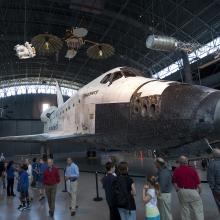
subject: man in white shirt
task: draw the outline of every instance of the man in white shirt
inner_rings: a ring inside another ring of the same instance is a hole
[[[70,200],[70,204],[71,216],[74,216],[76,213],[76,208],[77,208],[76,204],[77,194],[78,186],[79,170],[78,166],[73,162],[71,158],[67,158],[67,166],[65,172],[65,180],[70,182],[69,183],[70,187],[69,188]]]

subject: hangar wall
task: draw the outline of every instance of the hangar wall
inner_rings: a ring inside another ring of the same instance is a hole
[[[27,95],[12,96],[0,100],[0,107],[6,106],[7,107],[4,111],[3,118],[0,118],[0,136],[18,135],[35,134],[43,132],[43,124],[40,120],[40,115],[42,111],[42,104],[47,103],[51,105],[57,105],[56,95],[50,95],[36,94],[32,95],[31,94]],[[2,152],[7,156],[21,155],[32,154],[36,154],[40,153],[41,144],[35,143],[14,143],[16,142],[10,143],[2,142],[0,145],[0,152]],[[72,147],[67,145],[61,148],[58,144],[53,146],[53,151],[57,153],[63,152],[67,152],[72,151]],[[69,97],[64,97],[65,101]]]
[[[0,107],[8,106],[7,107],[4,112],[12,119],[30,119],[28,120],[35,119],[40,119],[40,117],[42,110],[42,105],[43,103],[47,103],[51,105],[57,105],[56,99],[56,95],[51,95],[37,94],[31,95],[33,94],[29,94],[25,95],[20,95],[8,97],[0,99]],[[9,113],[7,114],[7,111],[13,111],[13,113]]]
[[[43,124],[38,120],[33,120],[29,119],[25,120],[19,119],[20,120],[13,119],[9,119],[11,120],[1,120],[0,123],[0,136],[17,135],[40,133],[43,131]],[[9,143],[4,142],[0,143],[0,151],[4,153],[6,156],[23,155],[37,153],[39,153],[40,145],[41,144],[27,143],[19,143],[11,142]]]

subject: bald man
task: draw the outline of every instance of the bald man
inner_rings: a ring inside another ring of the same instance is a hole
[[[56,195],[57,185],[60,181],[60,178],[58,168],[55,167],[53,163],[53,159],[48,159],[47,161],[48,167],[45,171],[43,177],[43,181],[45,188],[45,190],[48,202],[49,210],[49,214],[52,218],[53,217],[55,209],[55,201]]]
[[[214,198],[219,211],[220,213],[220,149],[214,149],[213,151],[213,155],[214,159],[210,162],[208,169],[207,175],[207,179],[210,187],[213,193]]]
[[[181,219],[184,220],[203,220],[204,218],[203,206],[202,201],[200,196],[201,190],[200,183],[200,179],[196,170],[189,166],[188,165],[188,158],[184,156],[179,157],[179,162],[180,166],[174,170],[173,176],[172,180],[178,196],[180,202],[181,212]]]
[[[171,200],[172,182],[171,171],[167,168],[165,160],[162,158],[158,157],[156,160],[156,166],[158,170],[158,180],[160,187],[160,194],[158,197],[158,206],[160,213],[160,219],[163,220],[172,220],[171,205]]]

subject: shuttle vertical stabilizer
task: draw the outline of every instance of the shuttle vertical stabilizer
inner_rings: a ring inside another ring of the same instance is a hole
[[[63,102],[63,98],[60,87],[59,86],[58,82],[56,82],[57,96],[57,104],[59,108],[62,104],[63,106],[64,100]]]

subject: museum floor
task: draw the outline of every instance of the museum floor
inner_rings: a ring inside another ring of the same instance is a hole
[[[96,195],[95,186],[95,178],[94,174],[85,173],[81,173],[79,194],[78,201],[79,208],[78,208],[76,216],[71,217],[68,208],[68,194],[62,191],[64,187],[63,181],[59,186],[56,201],[56,208],[54,218],[56,220],[68,220],[73,219],[80,220],[84,220],[88,219],[93,220],[108,220],[108,209],[105,200],[98,202],[94,202],[93,199]],[[48,210],[47,206],[46,201],[38,202],[38,195],[36,189],[33,195],[35,195],[35,199],[32,204],[32,206],[30,211],[21,212],[17,210],[17,206],[19,205],[18,192],[16,197],[12,198],[6,198],[6,192],[1,192],[0,197],[0,220],[43,220],[52,219],[48,215]],[[210,190],[207,184],[203,184],[203,189],[202,197],[204,204],[205,216],[205,220],[215,220],[220,219],[220,215],[217,211],[217,208]],[[144,206],[141,200],[141,193],[142,187],[144,180],[143,178],[135,178],[137,193],[136,201],[137,205],[137,219],[144,219]],[[179,210],[178,201],[175,192],[173,192],[172,208],[174,220],[179,220]],[[100,196],[104,198],[104,193],[100,185]],[[101,179],[101,174],[98,178]]]

